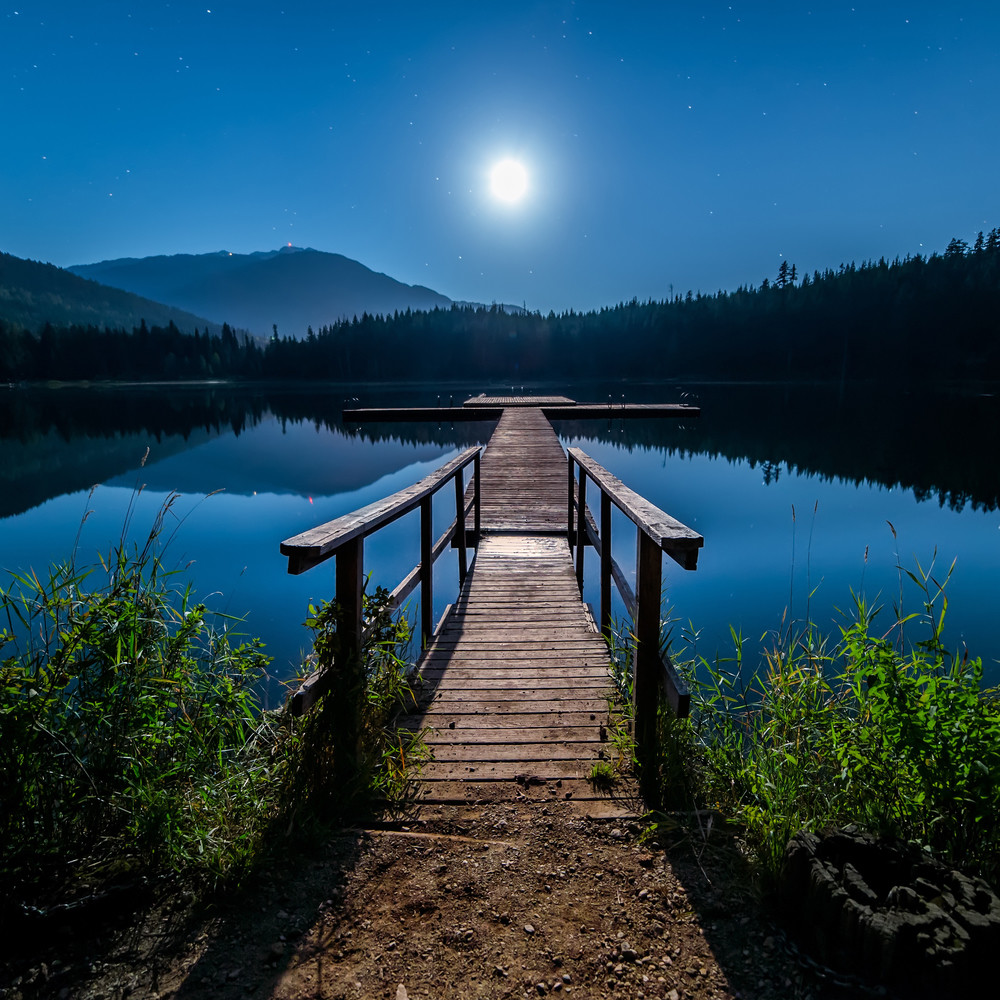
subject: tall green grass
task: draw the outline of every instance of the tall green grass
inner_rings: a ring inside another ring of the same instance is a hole
[[[0,883],[10,898],[50,900],[136,872],[180,875],[203,888],[239,877],[289,831],[314,819],[338,816],[371,794],[390,797],[404,788],[407,743],[396,739],[390,720],[392,706],[405,692],[397,649],[407,639],[407,626],[388,614],[381,593],[366,603],[366,619],[379,623],[363,653],[369,666],[361,697],[373,707],[360,742],[370,766],[350,790],[333,786],[323,768],[334,752],[325,706],[303,719],[293,719],[287,711],[263,712],[257,694],[269,664],[260,641],[237,638],[229,618],[212,614],[162,561],[164,526],[178,496],[169,496],[142,544],[128,542],[131,508],[119,543],[93,567],[79,569],[74,558],[41,574],[13,575],[0,593]],[[324,613],[308,620],[322,648]]]
[[[700,800],[739,822],[766,876],[777,875],[788,839],[797,831],[853,822],[874,833],[914,842],[944,860],[995,881],[1000,873],[1000,702],[997,689],[983,690],[982,660],[951,654],[944,645],[943,630],[948,604],[945,590],[952,568],[939,582],[933,564],[906,574],[919,595],[920,612],[904,615],[898,605],[887,625],[882,625],[883,610],[855,594],[852,613],[836,637],[822,636],[810,625],[783,633],[764,651],[762,669],[747,672],[746,643],[734,632],[734,655],[729,661],[699,661],[693,673],[699,680],[684,741],[672,743],[667,754]]]

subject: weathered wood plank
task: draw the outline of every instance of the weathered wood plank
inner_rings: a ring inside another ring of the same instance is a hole
[[[531,776],[547,780],[585,778],[590,769],[597,760],[596,756],[588,760],[541,760],[528,762],[514,761],[480,762],[470,763],[447,761],[432,761],[421,769],[420,782],[449,781],[460,780],[477,782],[486,781],[513,781]]]
[[[607,675],[595,670],[587,674],[576,670],[560,672],[559,668],[551,668],[538,678],[538,672],[525,669],[484,671],[455,668],[449,669],[447,675],[450,681],[460,683],[467,690],[481,691],[494,689],[511,690],[526,681],[531,681],[536,690],[544,689],[563,688],[576,690],[598,688],[604,692],[607,688]],[[432,674],[426,671],[421,675],[424,682],[445,677],[445,670],[439,670]]]
[[[595,721],[586,726],[553,726],[519,730],[494,728],[488,729],[436,729],[429,726],[413,732],[423,732],[427,745],[432,747],[449,745],[457,743],[473,745],[510,746],[517,744],[529,746],[543,746],[550,742],[583,743],[602,743],[600,727]]]
[[[611,419],[632,418],[693,418],[700,415],[700,407],[684,404],[639,404],[633,403],[617,404],[610,407],[605,403],[578,403],[569,411],[564,411],[559,408],[543,406],[542,411],[548,419],[569,419],[573,420],[601,418]]]
[[[468,714],[459,712],[435,712],[432,719],[422,713],[403,716],[399,723],[403,728],[418,730],[424,726],[432,726],[438,729],[478,728],[480,724],[488,725],[490,729],[522,730],[585,726],[592,723],[604,722],[608,717],[607,706],[603,704],[599,711],[563,711],[510,713],[487,715]]]
[[[416,509],[427,498],[442,487],[458,470],[471,463],[479,451],[478,446],[466,450],[461,454],[412,486],[341,517],[312,528],[282,542],[280,546],[281,553],[289,557],[289,573],[295,573],[310,568],[333,554],[337,548],[355,539],[366,535]]]
[[[456,744],[475,746],[513,746],[517,745],[532,746],[560,740],[568,742],[605,743],[601,739],[599,726],[596,722],[586,726],[544,727],[521,731],[500,728],[452,729],[439,729],[427,727],[423,730],[426,743],[431,747]]]
[[[601,752],[608,753],[608,746],[597,741],[577,742],[550,742],[543,742],[499,745],[478,743],[444,744],[434,746],[434,758],[436,762],[472,764],[481,763],[543,761],[586,761],[591,763],[599,758]]]
[[[537,396],[528,396],[512,394],[508,396],[479,394],[478,396],[468,398],[462,403],[463,407],[473,408],[488,407],[529,407],[552,406],[576,406],[575,400],[561,395]]]
[[[665,551],[687,569],[694,569],[697,561],[697,552],[704,544],[703,536],[674,518],[628,487],[624,483],[593,460],[578,448],[572,448],[569,453],[573,459],[610,497],[613,503],[635,523],[657,546]]]
[[[342,410],[342,420],[347,423],[413,421],[440,423],[479,421],[497,419],[502,415],[502,407],[498,406],[466,409],[460,406],[444,407],[430,407],[372,408],[360,408],[346,409]]]
[[[488,782],[460,781],[437,781],[426,784],[418,795],[418,801],[430,804],[468,804],[522,801],[526,798],[543,802],[560,799],[598,807],[593,813],[606,816],[605,809],[612,810],[611,815],[628,815],[642,809],[642,802],[626,783],[623,792],[613,788],[611,793],[595,788],[584,778],[547,779],[533,773],[529,765],[525,765],[524,774],[508,780]],[[621,803],[620,810],[615,810],[616,803]]]

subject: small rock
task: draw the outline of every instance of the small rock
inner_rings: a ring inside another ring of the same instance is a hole
[[[280,941],[276,941],[270,947],[268,955],[269,960],[275,961],[283,957],[285,951],[285,947],[284,943]]]
[[[524,930],[526,934],[533,935],[535,932],[535,927],[531,924],[524,925]]]
[[[545,995],[548,991],[548,987],[546,983],[542,982],[538,982],[535,987],[536,990],[539,995]]]
[[[568,985],[572,982],[571,977],[569,973],[565,973],[561,976],[563,983]]]
[[[680,1000],[679,995],[677,989],[671,989],[667,994],[667,1000]]]
[[[396,1000],[409,1000],[407,990],[403,984],[399,984],[397,988],[396,995]]]

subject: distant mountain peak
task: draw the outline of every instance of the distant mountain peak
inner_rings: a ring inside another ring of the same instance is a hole
[[[211,253],[127,258],[71,267],[73,273],[248,330],[268,336],[275,324],[280,334],[303,338],[310,326],[315,329],[363,314],[390,314],[396,311],[449,308],[453,300],[425,286],[406,284],[342,255],[286,244],[276,249],[245,254],[223,250]]]

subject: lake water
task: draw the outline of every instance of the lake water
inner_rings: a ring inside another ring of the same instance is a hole
[[[584,401],[689,401],[703,407],[698,419],[641,421],[609,419],[555,423],[563,443],[580,447],[639,493],[703,534],[706,542],[695,573],[664,561],[665,606],[678,621],[673,638],[707,657],[731,653],[730,626],[742,631],[752,652],[785,620],[809,619],[833,633],[852,604],[851,589],[884,603],[887,629],[900,593],[899,561],[906,569],[935,562],[941,576],[955,559],[946,632],[950,647],[983,657],[991,682],[998,680],[1000,647],[994,614],[1000,602],[1000,479],[993,465],[1000,425],[996,398],[981,394],[887,394],[825,387],[608,385],[530,386],[524,391],[559,391]],[[79,533],[77,564],[91,564],[121,536],[125,514],[133,500],[132,538],[141,538],[172,490],[183,495],[172,509],[163,561],[191,575],[199,599],[218,611],[244,618],[238,629],[264,639],[278,680],[294,672],[310,640],[302,624],[309,602],[333,596],[333,563],[290,577],[278,547],[283,539],[401,489],[473,443],[486,442],[490,424],[343,426],[340,408],[355,397],[361,405],[457,403],[477,391],[509,391],[510,386],[417,386],[231,387],[219,384],[171,388],[9,389],[0,391],[0,570],[21,572],[67,558]],[[366,542],[366,566],[375,582],[392,588],[419,559],[416,514]],[[446,554],[435,571],[435,614],[455,596],[455,555]],[[634,576],[634,530],[615,516],[615,557]],[[450,490],[434,505],[437,532],[454,517]],[[920,610],[917,590],[903,583],[903,610]],[[588,572],[586,599],[598,604],[596,573]],[[911,624],[909,641],[922,637]]]

